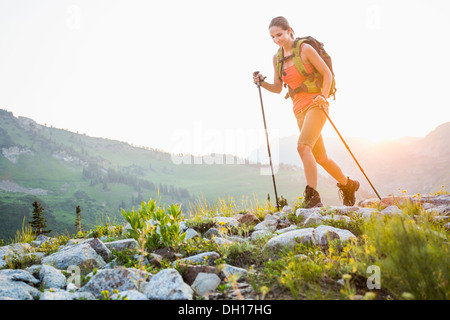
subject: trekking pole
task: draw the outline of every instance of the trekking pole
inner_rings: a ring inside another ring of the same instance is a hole
[[[342,141],[349,152],[364,175],[367,180],[375,192],[378,198],[381,200],[381,198],[369,179],[362,168],[357,160],[351,151],[347,144],[344,140],[334,124],[327,113],[323,108],[323,106],[320,106],[320,108],[324,113],[330,122]]]
[[[274,187],[276,202],[277,209],[279,210],[279,206],[277,192],[274,174],[272,162],[271,154],[267,129],[264,111],[263,104],[262,95],[260,87],[261,86],[259,80],[257,84],[257,85],[259,92],[260,99],[263,118],[265,131],[267,144],[268,151],[271,169],[272,174],[272,178]],[[252,76],[258,76],[259,72],[260,71],[255,71]]]

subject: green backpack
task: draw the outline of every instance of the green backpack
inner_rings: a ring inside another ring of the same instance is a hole
[[[321,74],[316,70],[308,74],[300,56],[300,47],[302,43],[308,43],[315,49],[327,65],[332,73],[332,82],[329,94],[331,96],[335,99],[336,88],[336,84],[330,56],[326,52],[323,47],[323,44],[310,36],[306,37],[296,38],[294,44],[292,51],[293,62],[299,72],[305,76],[306,78],[300,87],[296,88],[292,88],[288,86],[288,92],[285,98],[289,98],[293,99],[295,94],[300,92],[317,93],[321,93],[323,78]],[[277,53],[277,69],[280,80],[282,79],[282,75],[284,72],[284,53],[282,48],[280,48]],[[285,82],[284,87],[288,85]]]

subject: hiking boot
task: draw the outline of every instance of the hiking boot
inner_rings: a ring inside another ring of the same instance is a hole
[[[355,194],[358,189],[359,189],[360,183],[355,180],[351,180],[348,176],[347,179],[347,184],[343,185],[339,183],[337,183],[338,189],[339,187],[338,193],[340,198],[343,202],[344,207],[345,206],[352,206],[356,203],[356,198]]]
[[[304,192],[304,201],[306,205],[305,209],[306,208],[321,207],[323,207],[323,204],[321,202],[320,196],[318,192],[314,189],[307,185]]]

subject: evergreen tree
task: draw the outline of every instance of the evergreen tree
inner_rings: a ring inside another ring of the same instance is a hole
[[[77,205],[76,210],[76,218],[75,223],[76,231],[78,232],[82,232],[82,226],[81,222],[82,218],[81,213],[81,209],[79,205]]]
[[[32,205],[33,205],[32,220],[29,222],[32,229],[36,236],[43,234],[47,234],[51,232],[51,230],[43,230],[47,227],[46,224],[46,220],[43,216],[43,211],[44,209],[40,203],[36,200],[35,200]]]

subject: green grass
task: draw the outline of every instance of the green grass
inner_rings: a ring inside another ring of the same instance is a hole
[[[270,238],[264,237],[251,241],[220,245],[213,241],[201,237],[173,243],[172,248],[184,257],[215,250],[220,256],[215,265],[219,268],[225,263],[248,270],[244,280],[250,283],[259,298],[288,300],[293,299],[355,299],[359,296],[365,299],[399,299],[448,300],[450,296],[450,265],[448,259],[450,252],[448,238],[449,232],[443,226],[444,222],[432,222],[429,217],[422,208],[410,203],[402,206],[405,216],[375,216],[368,220],[353,215],[350,223],[331,221],[327,223],[336,227],[349,230],[357,235],[357,239],[344,243],[334,240],[326,247],[310,244],[298,244],[292,249],[283,249],[274,255],[262,249]],[[217,210],[224,211],[227,216],[233,216],[243,211],[273,212],[274,208],[266,207],[267,203],[256,198],[252,202],[245,199],[238,205],[233,197],[219,198],[213,206],[201,205],[192,208],[192,216],[186,219],[186,224],[202,233],[214,226],[213,213]],[[71,237],[98,237],[107,236],[109,241],[125,238],[123,223],[107,220],[99,221],[96,227]],[[135,255],[147,255],[152,251],[147,248],[144,252],[113,253],[119,262],[126,266],[144,269],[151,273],[156,273],[162,268],[172,267],[170,262],[164,260],[161,267],[151,265],[141,266],[141,262]],[[376,266],[380,271],[381,289],[369,289],[366,284],[371,274],[367,271],[370,266]],[[18,268],[29,265],[33,262],[31,258],[10,257],[9,265]],[[13,242],[31,242],[30,233],[25,228],[18,232]],[[236,281],[231,279],[227,286],[222,285],[220,291],[234,290],[232,285]],[[242,235],[249,231],[241,225],[232,233]],[[64,244],[69,238],[66,234],[58,237],[56,244]],[[56,251],[58,245],[50,244],[45,249],[49,253]]]

